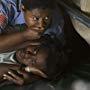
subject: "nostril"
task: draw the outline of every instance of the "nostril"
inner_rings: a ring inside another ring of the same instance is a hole
[[[42,29],[42,27],[37,27],[40,29]]]

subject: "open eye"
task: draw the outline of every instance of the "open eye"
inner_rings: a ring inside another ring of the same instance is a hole
[[[45,20],[48,20],[49,18],[50,17],[45,17]]]
[[[50,20],[50,17],[46,16],[45,18],[44,16],[44,21],[47,22],[51,21]]]
[[[35,17],[33,17],[33,20],[36,21],[38,19]]]
[[[35,21],[39,20],[39,18],[37,17],[33,17],[34,22]]]

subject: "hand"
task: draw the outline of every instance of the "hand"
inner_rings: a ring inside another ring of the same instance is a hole
[[[28,65],[25,69],[25,71],[30,73],[31,71],[34,75],[35,74],[44,78],[47,78],[47,75],[40,70],[34,67],[28,67]]]
[[[23,85],[25,83],[25,79],[27,82],[29,78],[29,75],[24,72],[19,71],[15,71],[11,69],[11,70],[8,71],[8,73],[3,75],[5,81],[6,80],[7,80],[14,83],[18,85]]]
[[[34,30],[30,30],[28,28],[25,32],[24,30],[24,37],[28,40],[33,40],[38,39],[42,36],[39,34],[40,33]]]
[[[35,68],[29,68],[31,69],[27,72],[20,70],[17,71],[13,70],[8,70],[10,71],[6,74],[4,74],[4,79],[14,82],[15,84],[22,85],[25,83],[28,83],[33,81],[34,80],[38,79],[39,78],[40,80],[40,77],[46,78],[46,75],[41,71]],[[30,75],[30,72],[34,74]],[[26,69],[25,69],[26,71],[28,70]],[[28,74],[28,72],[29,72],[29,73]]]
[[[19,69],[21,67],[19,65],[7,64],[2,64],[1,62],[0,67],[0,80],[3,80],[3,75],[9,71],[10,69],[11,68],[15,70]]]

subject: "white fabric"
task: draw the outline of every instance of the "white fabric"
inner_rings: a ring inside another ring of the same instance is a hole
[[[0,63],[2,63],[13,64],[17,63],[16,62],[13,57],[15,53],[15,51],[11,52],[5,53],[0,54]]]

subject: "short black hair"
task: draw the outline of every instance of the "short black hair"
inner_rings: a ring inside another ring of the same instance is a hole
[[[36,8],[40,8],[44,9],[48,8],[52,9],[54,6],[54,1],[52,0],[23,0],[22,3],[26,9],[31,10]]]

